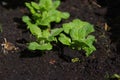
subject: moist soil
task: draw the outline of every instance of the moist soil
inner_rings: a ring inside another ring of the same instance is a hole
[[[112,0],[99,0],[96,2],[93,0],[62,0],[60,5],[59,10],[69,12],[71,15],[69,19],[67,20],[63,20],[58,24],[52,23],[53,28],[54,27],[59,27],[63,24],[61,23],[69,22],[76,18],[78,18],[84,21],[87,21],[94,25],[96,31],[92,34],[95,35],[97,41],[94,44],[97,50],[91,55],[88,57],[86,57],[83,51],[79,51],[73,50],[65,46],[62,46],[59,42],[58,44],[54,44],[54,46],[53,50],[49,51],[41,52],[43,51],[31,51],[27,50],[27,46],[26,48],[27,43],[34,40],[34,38],[26,28],[26,25],[22,22],[21,17],[27,13],[28,13],[28,11],[25,7],[24,2],[26,1],[22,0],[19,2],[15,0],[1,0],[0,3],[0,22],[2,25],[2,31],[0,34],[0,45],[4,44],[4,38],[6,38],[7,42],[9,42],[13,44],[17,49],[11,50],[7,50],[1,46],[0,47],[0,80],[118,80],[116,79],[110,79],[110,75],[111,76],[116,73],[116,74],[120,74],[120,38],[119,33],[120,35],[120,18],[118,10],[120,10],[119,6],[120,2],[119,0],[114,1]],[[80,62],[73,63],[72,64],[71,59],[77,57],[80,59]]]

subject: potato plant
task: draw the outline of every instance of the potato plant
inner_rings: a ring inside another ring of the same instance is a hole
[[[95,42],[95,37],[89,33],[95,32],[94,31],[94,29],[93,25],[90,24],[90,23],[83,21],[82,21],[79,19],[75,19],[71,22],[63,24],[63,27],[62,25],[64,32],[65,33],[61,33],[59,39],[59,40],[61,43],[70,47],[73,49],[82,50],[86,51],[86,56],[89,56],[92,52],[96,50],[96,49],[93,44],[94,40]]]
[[[69,18],[70,14],[69,16],[69,13],[65,12],[62,12],[58,10],[57,9],[60,4],[60,1],[58,0],[53,0],[55,1],[49,0],[39,0],[39,2],[38,3],[34,2],[29,3],[25,3],[27,7],[30,11],[31,15],[31,17],[27,16],[23,16],[23,22],[25,22],[27,26],[27,27],[30,31],[36,38],[36,41],[34,42],[30,42],[28,46],[28,49],[33,50],[51,50],[52,48],[51,42],[53,41],[57,41],[56,36],[59,35],[60,32],[62,32],[62,28],[59,28],[51,29],[51,22],[54,22],[59,23],[62,19],[66,19]]]
[[[95,42],[95,37],[90,33],[94,32],[94,27],[90,23],[83,21],[79,19],[74,19],[72,22],[66,23],[65,22],[61,28],[55,28],[51,29],[51,22],[59,23],[62,19],[68,19],[70,15],[70,14],[66,12],[62,12],[58,10],[57,9],[60,4],[60,1],[58,0],[39,0],[39,2],[38,3],[34,2],[29,3],[25,3],[27,7],[30,11],[31,15],[31,17],[27,16],[23,16],[22,20],[26,23],[27,27],[30,31],[36,38],[36,41],[32,42],[29,43],[28,48],[30,50],[51,50],[52,48],[52,44],[50,43],[54,41],[56,42],[60,41],[63,45],[66,45],[72,48],[72,49],[83,50],[86,52],[86,56],[89,56],[92,52],[96,50],[96,49],[93,44],[94,40]]]

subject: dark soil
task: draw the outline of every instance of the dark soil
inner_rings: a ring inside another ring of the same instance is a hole
[[[44,52],[44,53],[40,51],[28,51],[26,47],[26,44],[34,39],[26,28],[26,25],[21,21],[21,17],[26,13],[28,12],[24,5],[25,0],[23,0],[19,3],[18,1],[14,0],[1,0],[0,3],[0,22],[2,25],[2,33],[0,33],[0,41],[1,45],[3,42],[5,37],[9,43],[10,42],[14,44],[15,46],[19,48],[17,51],[9,51],[5,53],[1,46],[0,49],[0,80],[107,80],[105,79],[112,80],[107,78],[115,73],[120,74],[120,48],[119,50],[120,44],[120,17],[119,13],[120,7],[119,8],[120,2],[120,0],[114,0],[116,1],[110,0],[98,0],[98,5],[94,4],[94,0],[63,0],[58,10],[70,12],[71,16],[69,20],[64,20],[59,24],[53,26],[56,27],[60,27],[62,23],[71,21],[72,19],[79,18],[82,20],[90,22],[90,23],[95,25],[95,33],[92,34],[96,36],[97,42],[93,45],[95,45],[97,50],[90,56],[86,57],[84,53],[85,52],[72,50],[66,47],[59,44],[55,45],[53,50]],[[73,57],[79,57],[81,61],[76,63],[74,63],[70,62],[71,58],[75,58]],[[105,25],[106,22],[110,28],[110,31],[106,30]],[[101,5],[101,7],[98,6]]]

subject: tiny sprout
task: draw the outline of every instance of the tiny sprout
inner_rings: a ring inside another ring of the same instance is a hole
[[[78,58],[73,58],[72,57],[71,62],[75,63],[76,62],[80,62],[80,59]]]

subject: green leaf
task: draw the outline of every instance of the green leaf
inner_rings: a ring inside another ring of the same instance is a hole
[[[81,48],[87,52],[85,53],[87,57],[91,55],[93,51],[97,50],[96,49],[92,44],[91,47],[87,47]]]
[[[48,15],[49,18],[47,18],[51,21],[49,22],[57,22],[57,23],[61,21],[62,17],[61,16],[61,12],[57,10],[50,10],[48,13],[49,17]]]
[[[60,3],[60,2],[61,1],[57,0],[53,2],[53,8],[55,9],[59,7]]]
[[[78,28],[76,27],[72,29],[71,28],[70,35],[73,41],[74,40],[81,40],[85,39],[86,35],[86,31],[85,28]]]
[[[86,32],[85,35],[86,36],[95,31],[93,27],[94,26],[90,24],[86,22],[85,21],[86,25],[83,25],[85,26],[81,28],[84,28]]]
[[[54,22],[58,23],[63,19],[68,19],[69,17],[69,13],[65,12],[63,12],[56,10],[52,10],[48,12],[49,15],[51,19],[51,22],[56,21]]]
[[[50,31],[47,29],[46,29],[42,31],[42,35],[44,38],[48,38],[50,35]]]
[[[31,25],[28,25],[31,33],[37,37],[37,38],[42,37],[42,34],[41,29],[34,24],[29,24]]]
[[[47,10],[50,10],[52,6],[52,0],[40,0],[40,3],[39,1],[40,6]]]
[[[95,37],[91,35],[90,34],[84,42],[87,46],[83,46],[83,50],[87,51],[86,52],[86,56],[89,56],[92,52],[96,50],[96,49],[93,45],[94,40],[95,42]]]
[[[76,26],[85,30],[86,34],[85,32],[85,36],[91,33],[91,32],[95,32],[94,31],[93,25],[85,21],[83,21],[79,19],[75,19],[74,21],[73,19],[73,23],[77,24],[74,26]]]
[[[39,10],[39,4],[35,3],[36,2],[31,2],[32,7],[38,10]]]
[[[74,29],[72,28],[70,32],[70,36],[72,39],[73,40],[79,40],[79,32],[78,34],[79,29],[75,28]]]
[[[52,21],[56,21],[54,22],[59,23],[62,19],[62,13],[61,12],[56,10],[55,15],[54,13],[55,17],[54,15],[54,20]],[[55,10],[54,9],[54,11],[55,11]]]
[[[79,19],[74,19],[73,21],[68,23],[64,23],[62,26],[64,30],[65,33],[69,34],[72,28],[76,28],[79,29],[80,27],[80,23],[79,25],[80,21]]]
[[[56,36],[60,34],[63,30],[63,28],[56,28],[51,30],[51,35],[49,36]]]
[[[83,21],[82,21],[79,19],[75,19],[72,21],[72,25],[73,27],[82,28],[83,26]]]
[[[65,33],[69,34],[71,29],[75,26],[72,25],[72,23],[64,23],[62,26]]]
[[[57,38],[53,36],[50,36],[46,39],[51,42],[52,41],[56,41],[57,43]]]
[[[93,35],[89,35],[84,41],[84,43],[86,43],[88,45],[92,45],[95,40],[95,37]]]
[[[60,22],[62,18],[64,19],[68,18],[69,15],[67,13],[65,14],[64,12],[64,14],[61,12],[57,10],[51,10],[49,11],[45,11],[43,12],[41,17],[42,17],[41,21],[38,22],[38,24],[45,26],[50,26],[51,21],[52,22],[56,22],[56,23]],[[63,16],[65,17],[62,17]]]
[[[40,44],[36,43],[38,42],[31,42],[30,44],[29,42],[28,49],[31,50],[51,50],[52,49],[52,45],[50,43]]]
[[[62,18],[64,19],[68,19],[70,16],[71,15],[67,12],[62,12]]]
[[[39,24],[43,26],[50,26],[50,22],[51,22],[49,15],[47,11],[44,11],[42,14],[41,18],[42,17],[43,18],[39,21],[38,25]]]
[[[31,42],[30,44],[29,42],[28,49],[31,50],[36,50],[38,46],[39,48],[40,45],[36,42]]]
[[[50,43],[47,43],[40,45],[41,46],[37,49],[40,50],[51,50],[52,49],[52,45]]]
[[[31,5],[31,3],[27,3],[26,1],[25,6],[26,4],[27,8],[29,8],[30,12],[33,14],[37,13],[36,12],[35,10]]]
[[[56,29],[52,29],[51,32],[50,36],[48,37],[48,41],[56,41],[57,43],[57,40],[55,36],[57,36],[64,30],[61,28],[54,28]]]
[[[23,16],[22,19],[22,21],[26,23],[27,25],[31,23],[30,21],[32,20],[27,16]]]
[[[62,44],[66,45],[70,45],[71,43],[71,39],[62,33],[61,33],[59,38],[58,39]]]

